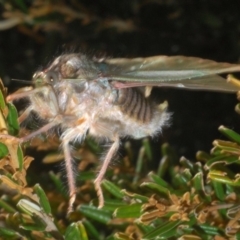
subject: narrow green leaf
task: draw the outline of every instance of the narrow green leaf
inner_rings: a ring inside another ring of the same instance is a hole
[[[219,230],[221,229],[207,224],[200,224],[199,227],[205,231],[208,235],[213,235],[211,236],[220,235],[218,234],[223,233],[223,231]]]
[[[223,126],[220,126],[218,130],[227,137],[231,140],[239,144],[240,144],[240,135],[232,130]]]
[[[121,192],[121,188],[120,188],[111,182],[105,179],[105,180],[102,181],[102,186],[109,192],[114,196],[117,198],[122,199],[123,199],[124,195],[125,194]]]
[[[137,218],[141,216],[141,210],[142,204],[136,203],[137,204],[132,204],[130,205],[117,208],[115,212],[113,214],[114,217],[121,218]]]
[[[223,153],[222,155],[222,150],[218,147],[213,147],[211,150],[211,155],[213,156],[217,156],[221,155],[222,157]]]
[[[177,172],[173,177],[172,175],[172,184],[175,188],[176,189],[182,187],[180,188],[184,187],[185,188],[187,184],[188,181],[187,180],[185,176],[182,176],[182,173]]]
[[[24,225],[25,228],[30,230],[31,228],[36,230],[41,227],[43,227],[44,230],[50,233],[54,233],[55,235],[59,235],[58,229],[57,228],[52,218],[53,217],[48,216],[38,205],[26,199],[22,199],[18,202],[17,206],[23,211],[34,219],[35,225],[31,224]]]
[[[160,177],[152,172],[151,172],[147,175],[157,184],[158,184],[163,187],[168,188],[170,187],[169,184]]]
[[[148,160],[151,161],[152,159],[152,152],[150,142],[148,138],[143,139],[143,144],[145,151],[144,151],[146,155]]]
[[[78,209],[78,211],[82,213],[85,216],[95,220],[99,222],[104,224],[108,224],[110,221],[112,217],[112,214],[109,212],[103,209],[99,209],[94,206],[84,205],[82,204]]]
[[[173,156],[174,154],[173,150],[172,149],[169,145],[168,143],[165,143],[161,145],[161,152],[163,156],[169,156],[169,155]]]
[[[216,181],[212,181],[213,186],[215,191],[214,191],[216,195],[220,201],[224,201],[224,198],[225,200],[226,195],[224,191],[224,187],[222,183]]]
[[[96,174],[92,171],[85,171],[87,172],[82,172],[77,175],[77,181],[83,181],[92,180],[96,178]]]
[[[146,234],[153,231],[155,228],[156,227],[152,224],[151,226],[151,224],[147,225],[142,223],[138,221],[137,220],[136,224],[139,229],[140,229],[143,234]]]
[[[65,234],[65,240],[88,240],[88,237],[84,226],[81,221],[74,223],[73,223],[69,226],[68,227]]]
[[[3,110],[6,106],[4,97],[1,91],[0,92],[0,109],[2,109]]]
[[[209,201],[211,200],[211,196],[210,195],[206,193],[204,186],[203,178],[203,174],[202,173],[198,173],[193,177],[192,181],[193,181],[194,190],[207,200]]]
[[[211,169],[214,165],[219,164],[230,164],[235,163],[239,161],[238,156],[226,156],[222,154],[220,155],[219,155],[207,161],[207,162],[204,167],[205,167],[206,170]]]
[[[101,209],[108,210],[106,211],[112,212],[116,210],[116,208],[128,205],[127,203],[122,201],[123,200],[115,199],[111,199],[105,198],[104,203],[104,207]]]
[[[178,178],[179,181],[180,179],[181,184],[181,188],[185,187],[188,188],[189,182],[190,182],[192,178],[192,173],[191,175],[190,169],[184,169],[183,173],[182,171],[181,174],[177,174]]]
[[[139,180],[140,173],[142,172],[144,160],[145,154],[145,148],[142,146],[139,151],[137,160],[135,170],[135,177],[134,177],[132,182],[134,183],[132,184],[137,184]]]
[[[227,176],[222,176],[214,174],[210,172],[208,175],[208,178],[222,183],[227,184],[234,186],[240,187],[240,180],[239,178],[233,179],[232,179]]]
[[[19,227],[25,230],[32,231],[44,231],[46,226],[39,224],[21,224]]]
[[[197,160],[205,163],[207,161],[211,158],[211,155],[203,151],[198,151],[196,154],[196,156]]]
[[[24,157],[23,154],[22,149],[19,145],[17,151],[18,160],[19,170],[22,171],[23,169],[23,165],[24,159],[23,161]]]
[[[10,103],[7,103],[9,111],[7,118],[7,121],[9,129],[10,134],[15,136],[15,134],[16,136],[19,130],[18,118],[18,114],[16,109],[14,105]]]
[[[134,199],[139,202],[140,201],[143,203],[147,203],[148,201],[148,197],[144,196],[139,194],[133,193],[126,191],[126,189],[123,189],[122,191],[124,194],[125,195],[129,197]]]
[[[231,194],[235,192],[235,190],[233,186],[227,184],[226,186],[225,184],[226,190],[226,195],[227,195]]]
[[[6,156],[9,152],[7,146],[0,142],[0,159]]]
[[[164,176],[168,169],[170,164],[170,160],[169,156],[163,156],[159,163],[158,170],[157,169],[157,174],[159,177],[163,177]]]
[[[99,234],[99,230],[97,230],[93,224],[89,221],[85,219],[82,222],[85,228],[89,234],[89,237],[90,235],[91,239],[100,240],[101,238]]]
[[[68,194],[63,190],[65,189],[63,184],[60,178],[59,177],[59,176],[52,172],[50,172],[49,175],[52,181],[53,181],[56,188],[58,192],[62,194],[65,198],[68,198]]]
[[[181,165],[184,166],[184,167],[189,169],[193,172],[195,172],[195,167],[193,163],[184,157],[181,157],[180,160]]]
[[[18,239],[21,239],[21,235],[15,231],[11,229],[4,227],[0,227],[0,237],[5,237],[0,239],[8,239],[12,238],[11,239],[15,237],[18,237]]]
[[[151,182],[144,182],[139,186],[144,187],[146,187],[157,192],[166,196],[169,196],[169,189],[161,186],[158,184]]]
[[[184,172],[183,170],[182,174],[184,177],[186,183],[187,183],[192,179],[192,175],[190,169],[184,169]]]
[[[2,199],[0,199],[0,209],[4,209],[5,210],[9,213],[14,213],[18,210],[15,209],[7,203]]]
[[[240,146],[237,143],[228,141],[218,140],[214,140],[213,143],[214,146],[220,148],[222,150],[220,154],[223,153],[228,153],[239,154],[240,150]]]
[[[156,238],[157,237],[161,237],[167,239],[169,237],[176,236],[176,234],[177,226],[181,224],[182,221],[178,220],[178,221],[169,221],[165,223],[160,226],[156,227],[154,230],[143,236],[142,240],[151,240]]]
[[[42,188],[41,188],[39,184],[36,184],[34,187],[34,191],[35,191],[39,198],[39,201],[41,206],[45,212],[45,213],[50,214],[51,214],[51,209],[50,204],[46,195]]]
[[[31,216],[36,215],[38,215],[39,212],[41,212],[41,208],[36,204],[26,199],[22,199],[18,202],[17,206],[23,211],[27,214]]]

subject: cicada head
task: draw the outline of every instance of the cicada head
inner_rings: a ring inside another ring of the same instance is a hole
[[[54,85],[58,83],[59,81],[59,77],[57,72],[53,71],[37,71],[33,76],[33,82],[36,87],[40,87],[46,85]]]

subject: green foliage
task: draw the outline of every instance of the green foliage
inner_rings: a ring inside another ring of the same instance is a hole
[[[55,189],[43,188],[38,183],[34,187],[29,186],[27,176],[31,175],[28,168],[33,158],[26,156],[20,145],[17,137],[12,136],[18,133],[17,115],[14,106],[6,103],[6,90],[1,84],[0,105],[1,109],[0,116],[1,130],[2,128],[0,151],[1,151],[0,170],[1,189],[2,193],[0,203],[2,222],[0,230],[1,239],[67,239],[97,240],[106,239],[110,240],[165,239],[236,239],[240,238],[239,227],[239,216],[240,212],[239,201],[240,196],[239,191],[240,181],[238,170],[240,150],[240,135],[222,125],[218,130],[227,137],[228,141],[217,140],[213,141],[214,146],[210,154],[202,152],[197,152],[197,162],[192,162],[185,158],[180,158],[180,166],[173,166],[174,154],[171,148],[166,144],[162,146],[162,158],[156,172],[150,172],[146,177],[144,170],[153,157],[149,142],[144,140],[137,159],[136,165],[132,166],[132,151],[130,143],[126,144],[126,150],[128,154],[123,160],[122,166],[115,166],[108,171],[107,178],[102,184],[105,196],[105,205],[101,210],[96,207],[96,194],[92,183],[94,178],[93,170],[85,170],[78,178],[79,191],[74,212],[67,213],[68,196],[64,190],[64,183],[58,174],[49,173],[49,178]],[[88,139],[84,146],[79,149],[83,161],[78,165],[81,170],[98,161],[94,150],[100,153],[100,149],[95,147],[92,141]],[[47,160],[52,161],[53,155]]]

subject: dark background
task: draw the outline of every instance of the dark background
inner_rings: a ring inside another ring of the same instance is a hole
[[[9,81],[13,78],[30,80],[35,71],[44,66],[56,56],[64,52],[73,51],[82,51],[86,53],[104,55],[112,57],[142,57],[156,55],[178,55],[193,56],[227,62],[235,63],[239,61],[240,47],[239,35],[240,29],[239,1],[218,1],[214,0],[198,1],[185,1],[177,0],[155,1],[104,0],[96,1],[92,0],[72,1],[41,1],[7,1],[1,4],[2,19],[21,16],[28,16],[30,20],[0,32],[0,75],[10,92],[19,87],[19,83]],[[217,130],[220,125],[224,125],[236,131],[240,132],[239,122],[240,118],[234,111],[234,107],[237,103],[236,96],[231,94],[177,90],[179,89],[157,89],[153,92],[161,99],[166,99],[169,104],[169,111],[173,112],[171,128],[164,130],[163,135],[153,140],[154,144],[158,146],[167,141],[175,150],[179,157],[183,155],[192,159],[198,150],[210,151],[213,140],[217,138],[225,139]]]

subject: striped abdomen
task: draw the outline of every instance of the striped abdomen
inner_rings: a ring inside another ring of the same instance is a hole
[[[133,118],[138,121],[145,123],[149,122],[151,120],[153,113],[152,109],[153,111],[152,105],[143,95],[138,89],[134,88],[124,88],[118,90],[118,97],[115,103],[115,104],[119,105],[119,106],[123,113],[127,114],[129,117]]]

